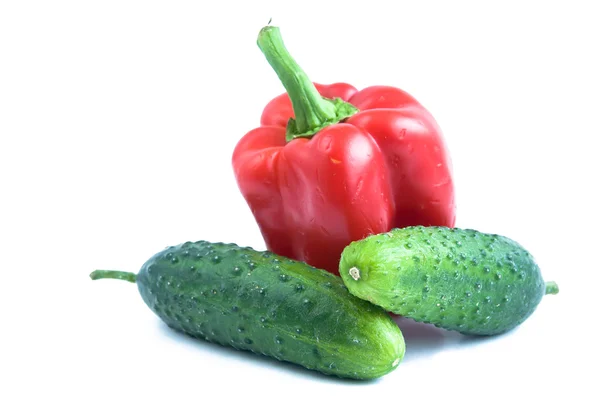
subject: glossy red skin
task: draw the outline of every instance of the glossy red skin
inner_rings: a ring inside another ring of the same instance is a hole
[[[339,97],[357,107],[360,111],[343,122],[323,128],[313,138],[297,138],[286,144],[285,127],[289,118],[295,116],[287,93],[280,95],[267,104],[261,117],[261,126],[247,133],[238,143],[233,153],[232,162],[237,183],[257,222],[268,249],[278,254],[302,261],[337,274],[341,252],[350,242],[397,227],[416,225],[455,227],[455,196],[451,162],[440,128],[428,111],[406,92],[390,86],[372,86],[359,91],[349,84],[338,83],[330,85],[314,84],[322,96],[329,98]]]

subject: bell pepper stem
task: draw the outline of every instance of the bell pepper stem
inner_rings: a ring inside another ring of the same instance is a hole
[[[334,99],[328,99],[321,96],[311,80],[291,56],[284,44],[279,28],[274,26],[267,26],[262,28],[258,36],[257,43],[269,63],[278,76],[290,98],[294,112],[294,118],[289,119],[286,131],[286,141],[301,137],[309,138],[326,126],[340,122],[358,111],[354,106],[338,98]]]

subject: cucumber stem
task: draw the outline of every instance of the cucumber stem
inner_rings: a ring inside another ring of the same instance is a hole
[[[546,283],[546,287],[545,294],[556,294],[559,292],[559,288],[556,282],[552,281]]]
[[[121,271],[107,270],[94,270],[90,275],[91,280],[104,279],[118,279],[127,281],[135,283],[137,275],[134,273]]]

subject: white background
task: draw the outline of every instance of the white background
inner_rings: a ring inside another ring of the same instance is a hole
[[[598,205],[599,70],[600,27],[593,1],[411,2],[289,2],[105,1],[3,1],[0,5],[0,185],[1,280],[0,396],[132,397],[137,396],[309,396],[375,394],[399,396],[553,396],[569,393],[579,397],[598,396],[591,369],[597,366]],[[401,323],[407,343],[406,360],[392,373],[374,382],[358,383],[323,376],[274,361],[181,337],[166,329],[142,301],[134,285],[116,281],[90,281],[88,274],[96,268],[116,268],[135,272],[148,257],[168,245],[199,239],[234,242],[263,249],[263,241],[233,178],[230,159],[234,145],[243,134],[258,125],[261,108],[283,89],[255,43],[257,32],[271,19],[280,27],[288,48],[313,80],[324,83],[347,81],[360,88],[376,84],[398,85],[416,97],[437,118],[451,150],[457,187],[458,225],[507,235],[523,244],[537,259],[546,279],[558,281],[561,293],[544,298],[534,315],[513,333],[475,343],[454,334],[408,322]]]

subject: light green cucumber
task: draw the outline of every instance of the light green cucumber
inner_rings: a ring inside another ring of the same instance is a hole
[[[419,226],[393,230],[354,242],[345,248],[341,256],[339,271],[344,282],[353,295],[373,303],[393,313],[465,334],[484,335],[494,335],[513,329],[524,321],[533,313],[545,294],[556,294],[559,287],[553,282],[545,283],[538,266],[532,255],[518,243],[504,236],[484,233],[470,229]]]

